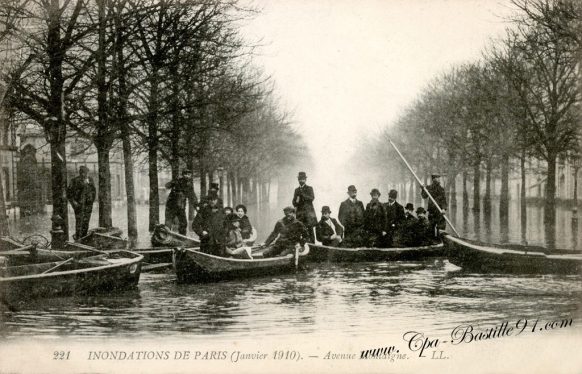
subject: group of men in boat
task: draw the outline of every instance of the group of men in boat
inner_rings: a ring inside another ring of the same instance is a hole
[[[332,218],[330,206],[323,206],[321,220],[317,222],[313,201],[315,197],[313,188],[306,184],[307,177],[305,172],[299,172],[298,177],[299,186],[294,190],[293,205],[297,210],[296,217],[305,227],[305,234],[302,240],[314,243],[316,239],[324,245],[339,247],[376,247],[413,246],[427,244],[438,234],[438,229],[445,229],[444,216],[430,199],[428,206],[428,219],[424,207],[417,207],[415,216],[413,203],[407,203],[405,208],[397,202],[398,195],[396,190],[390,190],[388,196],[388,202],[382,203],[379,199],[382,193],[375,187],[370,192],[371,200],[364,209],[364,203],[357,199],[357,190],[354,185],[350,185],[347,190],[348,198],[340,204],[338,219]],[[421,196],[426,199],[431,195],[444,213],[446,205],[446,198],[444,189],[440,183],[440,175],[432,174],[432,183],[428,186],[422,186]],[[273,237],[276,232],[281,232],[281,227],[286,221],[292,222],[288,217],[288,212],[292,211],[293,207],[289,207],[284,210],[286,218],[277,222],[276,227],[269,239]],[[294,232],[300,231],[295,228]],[[271,243],[268,239],[266,244]]]
[[[370,191],[371,199],[365,208],[362,201],[357,199],[357,189],[353,184],[348,187],[348,198],[341,203],[337,219],[330,216],[332,212],[329,206],[322,206],[322,217],[318,222],[313,203],[315,198],[314,189],[306,184],[307,176],[305,172],[299,172],[298,177],[299,186],[295,189],[291,206],[283,209],[284,217],[277,221],[272,232],[261,246],[268,247],[263,253],[263,257],[281,256],[297,251],[308,242],[315,243],[316,239],[324,245],[340,247],[375,247],[414,246],[428,244],[444,226],[444,216],[430,199],[428,206],[428,219],[424,207],[417,207],[415,216],[413,204],[408,202],[404,207],[397,202],[398,192],[391,189],[388,194],[388,202],[380,202],[381,192],[375,188]],[[197,214],[192,223],[192,229],[200,238],[202,251],[211,254],[241,258],[252,258],[250,246],[256,238],[244,205],[240,204],[233,209],[229,207],[223,207],[223,200],[218,196],[219,185],[211,182],[209,193],[196,204]],[[166,187],[171,189],[166,206],[166,225],[178,219],[179,223],[178,231],[182,234],[186,233],[187,224],[185,199],[196,199],[192,186],[190,170],[185,170],[182,177],[169,183]],[[434,174],[431,185],[422,187],[422,198],[428,198],[427,190],[443,210],[446,205],[445,192],[439,181],[441,176]]]

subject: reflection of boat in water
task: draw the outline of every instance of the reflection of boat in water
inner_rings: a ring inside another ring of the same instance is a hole
[[[550,250],[540,247],[513,244],[501,245],[493,245],[445,235],[444,239],[447,247],[447,254],[450,262],[467,270],[482,272],[520,273],[563,274],[582,274],[582,253],[565,250]]]
[[[27,298],[76,295],[102,291],[111,291],[127,289],[136,286],[140,278],[142,256],[128,251],[113,251],[107,253],[78,259],[70,256],[67,260],[14,266],[9,266],[9,261],[4,261],[0,269],[0,299],[6,302],[12,302]]]
[[[257,276],[276,274],[291,271],[296,268],[296,263],[295,256],[291,254],[279,257],[262,258],[262,253],[253,253],[254,259],[240,259],[221,257],[201,252],[194,249],[187,248],[181,249],[182,248],[173,250],[173,263],[179,283],[202,281],[217,281],[226,279],[243,278]],[[309,248],[306,244],[303,251],[299,253],[297,264],[303,262],[309,252]]]
[[[318,244],[309,244],[310,250],[308,257],[308,261],[312,261],[319,262],[323,261],[340,262],[363,262],[386,261],[415,260],[419,260],[428,257],[443,256],[445,252],[443,243],[439,242],[434,244],[422,246],[410,247],[378,248],[361,247],[357,248],[348,248],[327,246]]]

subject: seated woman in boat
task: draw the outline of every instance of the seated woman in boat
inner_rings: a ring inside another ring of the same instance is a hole
[[[274,229],[262,246],[272,246],[263,252],[263,257],[285,256],[289,254],[293,254],[297,249],[301,249],[310,238],[308,231],[302,222],[296,219],[294,207],[287,207],[283,209],[285,217],[277,221]]]
[[[331,217],[331,211],[329,206],[322,206],[322,217],[317,226],[316,227],[316,239],[324,245],[338,247],[342,241],[343,233],[343,226],[335,219]]]
[[[251,248],[245,245],[242,236],[240,224],[241,220],[237,215],[231,215],[229,219],[228,219],[230,227],[226,241],[225,252],[226,256],[237,258],[252,259]]]
[[[256,230],[254,230],[247,215],[247,209],[245,205],[240,204],[235,207],[235,213],[240,219],[240,226],[243,240],[248,246],[255,242],[256,238]]]

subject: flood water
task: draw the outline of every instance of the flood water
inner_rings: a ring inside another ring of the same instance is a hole
[[[185,336],[201,336],[219,338],[307,334],[311,336],[342,335],[355,337],[383,334],[402,334],[405,329],[413,328],[426,333],[448,331],[463,322],[488,328],[505,321],[516,321],[521,318],[550,320],[573,317],[576,331],[582,320],[582,275],[502,275],[466,273],[442,258],[417,262],[396,262],[349,264],[309,264],[307,269],[291,274],[207,284],[177,285],[172,271],[159,274],[144,273],[136,290],[109,295],[40,299],[2,307],[0,334],[9,339],[25,336],[93,339],[111,336],[130,337]],[[517,204],[510,206],[510,228],[501,229],[493,205],[492,222],[486,222],[483,215],[475,216],[471,210],[464,215],[462,209],[450,213],[458,230],[465,237],[487,241],[520,243],[522,236]],[[259,232],[259,242],[264,240],[277,219],[282,216],[281,208],[287,203],[285,199],[278,203],[249,208],[249,216]],[[557,248],[581,249],[576,234],[570,225],[571,211],[558,208]],[[48,215],[11,222],[13,236],[22,238],[39,230],[48,236]],[[527,242],[542,245],[545,241],[541,207],[528,206]],[[147,222],[147,206],[138,206],[140,246],[148,245]],[[125,207],[119,206],[114,208],[114,222],[122,229],[125,225]],[[98,223],[95,208],[91,227]],[[330,203],[334,217],[338,208]],[[315,209],[326,203],[324,199]]]

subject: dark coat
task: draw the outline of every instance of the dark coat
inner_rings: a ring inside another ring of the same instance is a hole
[[[397,230],[399,226],[403,223],[405,219],[404,208],[396,201],[391,205],[385,202],[384,206],[386,213],[386,232],[393,232]]]
[[[331,236],[334,235],[334,231],[326,220],[323,217],[318,223],[316,227],[316,236],[317,240],[321,242],[324,245],[329,245],[332,241]],[[330,221],[334,226],[335,232],[338,236],[343,237],[343,232],[344,230],[342,225],[335,219],[330,217]]]
[[[166,188],[171,190],[169,194],[166,202],[166,206],[172,209],[185,209],[186,205],[186,199],[190,200],[191,204],[196,205],[197,203],[197,198],[193,188],[192,181],[187,178],[181,177],[171,181],[166,184]]]
[[[440,184],[434,184],[434,183],[426,187],[426,189],[431,195],[435,200],[441,209],[446,209],[447,205],[446,196],[444,188]],[[429,199],[427,211],[429,215],[441,215],[437,208],[432,201],[428,196],[427,192],[422,188],[421,195],[423,199]]]
[[[349,198],[341,203],[339,211],[338,218],[340,222],[344,227],[346,235],[350,233],[359,229],[363,228],[364,222],[364,212],[365,212],[363,204],[361,201],[357,200],[353,203],[352,203]]]
[[[304,224],[300,221],[296,219],[290,221],[285,218],[282,218],[276,223],[273,231],[265,241],[265,245],[269,245],[277,239],[277,243],[284,245],[289,245],[293,246],[298,243],[304,245],[309,238],[308,232]]]
[[[96,197],[96,189],[92,178],[89,177],[86,183],[81,176],[77,176],[72,179],[67,191],[67,197],[76,213],[85,212],[91,212],[93,203]]]
[[[206,209],[201,210],[192,223],[192,228],[199,237],[201,241],[201,246],[206,248],[213,247],[209,249],[215,254],[222,255],[220,251],[224,245],[226,233],[225,232],[224,224],[226,217],[221,207],[220,208],[213,210],[209,207],[204,208]],[[207,231],[207,235],[203,235],[203,231]]]
[[[314,196],[314,192],[313,187],[306,185],[295,188],[292,204],[296,209],[296,216],[298,220],[302,222],[305,226],[310,227],[314,227],[317,223],[317,218],[315,210],[313,204]]]
[[[385,231],[386,221],[386,213],[383,205],[381,202],[372,200],[367,204],[364,216],[364,224],[365,228],[369,233],[380,234]]]
[[[240,225],[242,237],[244,239],[249,239],[252,235],[252,233],[253,229],[249,219],[248,216],[244,215],[241,219],[240,221]]]

